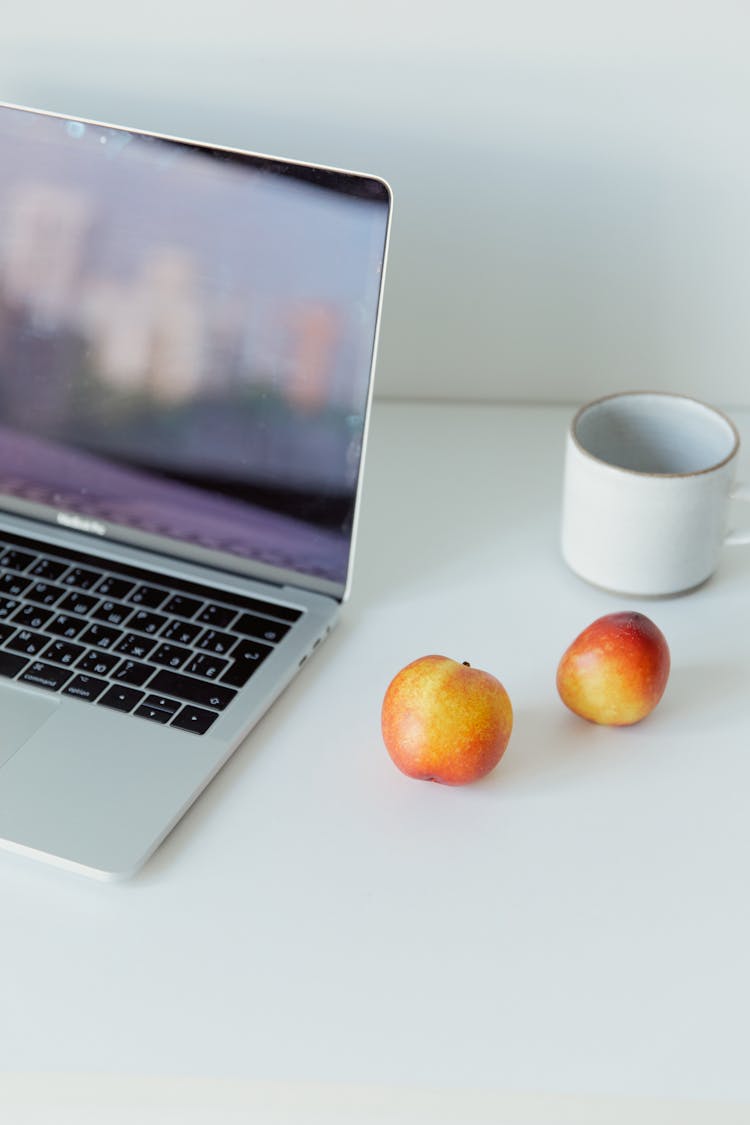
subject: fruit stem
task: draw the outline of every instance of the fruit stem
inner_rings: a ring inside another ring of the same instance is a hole
[[[470,663],[467,661],[463,661],[462,664],[467,667],[471,667]]]

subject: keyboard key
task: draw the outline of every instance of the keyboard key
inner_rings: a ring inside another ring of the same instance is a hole
[[[147,696],[145,700],[145,705],[151,706],[163,710],[167,711],[170,715],[179,710],[182,704],[177,701],[166,696],[153,694]]]
[[[107,599],[100,604],[92,615],[95,619],[100,620],[108,624],[116,626],[123,624],[133,611],[132,607],[126,604]]]
[[[100,704],[106,706],[125,712],[130,712],[143,699],[144,693],[128,687],[112,686],[106,693],[96,701]]]
[[[29,600],[41,605],[49,606],[55,604],[65,592],[63,587],[41,581],[35,584],[31,589],[26,592],[25,597]]]
[[[60,602],[58,607],[60,610],[74,613],[82,615],[88,614],[97,604],[99,600],[96,596],[80,592],[73,590]]]
[[[106,681],[89,675],[77,675],[63,690],[63,694],[69,695],[87,701],[95,701],[105,688],[108,686]]]
[[[21,604],[16,600],[8,598],[0,597],[0,619],[9,617],[18,607]]]
[[[160,637],[165,640],[173,641],[182,645],[191,645],[202,630],[202,626],[194,623],[180,621],[175,619],[169,622],[165,628],[161,631]]]
[[[38,577],[46,579],[53,582],[62,576],[68,570],[69,563],[42,557],[31,568],[29,573]]]
[[[74,639],[87,625],[87,621],[65,614],[61,614],[47,625],[47,632],[64,637],[68,639]]]
[[[213,655],[208,653],[201,653],[196,655],[186,668],[185,671],[191,674],[212,680],[218,678],[220,674],[229,664],[228,660]]]
[[[101,572],[91,570],[78,566],[73,566],[62,580],[64,585],[73,586],[85,590],[92,588],[101,577]]]
[[[102,649],[108,649],[113,647],[114,645],[123,635],[122,631],[107,625],[94,622],[80,638],[81,642],[89,644]]]
[[[128,621],[128,626],[132,629],[138,630],[145,633],[152,634],[156,633],[167,620],[167,618],[161,615],[142,610],[135,613]]]
[[[212,653],[221,655],[229,652],[238,639],[230,634],[208,629],[199,639],[196,646]]]
[[[169,591],[146,585],[140,585],[129,595],[129,601],[146,608],[158,608],[165,600],[169,595]]]
[[[22,605],[20,609],[14,614],[12,620],[19,626],[35,629],[42,629],[46,623],[53,615],[52,611],[43,609],[36,605]]]
[[[9,548],[0,558],[0,565],[4,566],[15,571],[25,571],[37,557],[14,548]]]
[[[74,663],[81,655],[85,650],[82,646],[63,640],[57,640],[51,642],[42,654],[46,660],[52,660],[59,664],[70,665]]]
[[[170,712],[162,710],[146,704],[143,704],[135,710],[135,715],[164,724],[168,723],[172,716]]]
[[[173,644],[162,644],[156,651],[151,654],[150,659],[156,664],[176,669],[181,667],[190,655],[190,650]]]
[[[200,623],[211,625],[219,629],[226,628],[237,615],[237,610],[212,604],[209,604],[202,610],[197,619]]]
[[[119,657],[111,653],[106,653],[96,649],[87,651],[77,664],[77,669],[82,672],[90,673],[100,676],[107,676],[111,671],[119,662]]]
[[[120,578],[107,575],[101,579],[95,588],[95,592],[101,596],[120,600],[124,599],[136,584],[135,582]]]
[[[48,690],[57,691],[70,679],[72,673],[55,666],[38,661],[34,661],[28,667],[17,679]]]
[[[32,583],[30,578],[23,577],[13,572],[8,571],[0,576],[0,593],[16,598],[20,596]]]
[[[262,616],[268,616],[292,623],[296,622],[302,615],[304,611],[287,606],[275,603],[262,601],[259,599],[244,597],[241,602],[245,608],[251,611],[256,612]]]
[[[153,692],[160,692],[186,700],[190,702],[223,710],[236,696],[237,692],[214,683],[199,680],[182,674],[164,670],[159,670],[149,685]]]
[[[172,726],[185,731],[201,734],[206,732],[218,716],[216,713],[193,706],[185,706],[172,721]]]
[[[122,662],[114,673],[113,678],[119,681],[137,686],[144,684],[155,671],[154,666],[128,659]]]
[[[187,618],[191,618],[196,614],[203,604],[202,601],[182,595],[173,595],[170,599],[163,607],[163,612],[180,616]]]
[[[42,634],[26,629],[22,629],[9,641],[7,647],[16,652],[22,653],[28,656],[35,656],[45,647],[49,639]]]
[[[222,682],[238,688],[243,687],[256,669],[274,649],[258,641],[244,640],[237,645],[232,654],[232,661],[227,671],[222,677]]]
[[[14,634],[14,627],[5,623],[0,623],[0,644],[4,642]]]
[[[147,656],[155,646],[157,642],[152,639],[132,633],[126,633],[122,640],[116,646],[116,650],[121,653],[140,659]]]
[[[6,651],[0,650],[0,675],[9,678],[16,676],[19,671],[26,666],[28,660]]]
[[[273,643],[278,643],[289,631],[290,625],[278,623],[266,618],[251,614],[243,614],[234,625],[235,631],[245,636],[252,636]]]

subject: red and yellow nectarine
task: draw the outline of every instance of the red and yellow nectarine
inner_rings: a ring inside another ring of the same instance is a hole
[[[649,618],[638,612],[620,612],[601,617],[585,628],[564,653],[557,670],[557,688],[563,703],[576,714],[593,722],[605,725],[629,725],[639,722],[655,708],[664,693],[670,670],[670,652],[663,634]]]
[[[497,765],[505,750],[511,734],[513,719],[511,702],[502,684],[491,674],[440,655],[430,655],[414,661],[401,670],[388,686],[382,706],[382,733],[388,752],[399,769],[410,777],[453,785],[462,785],[485,776]]]

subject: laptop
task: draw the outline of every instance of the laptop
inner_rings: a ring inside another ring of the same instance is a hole
[[[128,877],[141,867],[334,625],[349,589],[390,219],[390,190],[380,178],[157,135],[0,104],[0,626],[0,847],[104,879]]]

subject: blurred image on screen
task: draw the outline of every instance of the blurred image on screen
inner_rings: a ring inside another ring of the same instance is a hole
[[[0,493],[98,518],[132,529],[341,582],[345,579],[376,322],[388,211],[385,189],[376,181],[319,171],[21,111],[1,109],[0,131]]]

